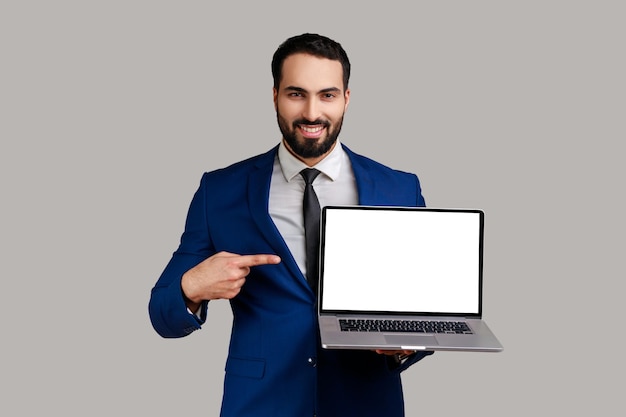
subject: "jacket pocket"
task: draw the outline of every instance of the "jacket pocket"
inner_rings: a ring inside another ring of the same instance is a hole
[[[243,358],[233,357],[232,356],[227,359],[225,370],[227,374],[234,376],[246,377],[255,379],[259,379],[263,378],[265,370],[265,365],[266,363],[264,359]]]

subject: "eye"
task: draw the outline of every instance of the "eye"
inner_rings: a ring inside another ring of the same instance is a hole
[[[331,100],[335,98],[337,96],[333,93],[324,93],[322,96],[323,99],[327,100]]]
[[[292,92],[287,95],[290,97],[303,97],[303,93],[299,92]]]

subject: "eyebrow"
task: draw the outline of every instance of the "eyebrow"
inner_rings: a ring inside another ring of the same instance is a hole
[[[331,92],[336,93],[341,93],[341,89],[340,89],[336,87],[328,87],[317,92],[318,94],[329,93]],[[293,91],[305,93],[309,92],[305,89],[300,87],[294,86],[288,86],[284,89],[288,91]]]

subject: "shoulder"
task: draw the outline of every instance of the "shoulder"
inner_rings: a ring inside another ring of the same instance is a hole
[[[392,168],[370,158],[357,153],[353,151],[346,146],[342,144],[343,148],[347,154],[355,170],[366,170],[372,174],[407,179],[416,178],[416,174]]]
[[[251,172],[261,170],[262,173],[265,170],[271,172],[277,150],[277,146],[266,152],[237,162],[225,167],[203,173],[202,182],[222,181],[227,180],[231,182],[242,176],[248,176]]]
[[[343,146],[351,162],[353,171],[355,176],[359,193],[359,200],[361,204],[380,205],[425,206],[425,201],[422,195],[420,182],[416,174],[394,169],[367,157],[355,153]]]

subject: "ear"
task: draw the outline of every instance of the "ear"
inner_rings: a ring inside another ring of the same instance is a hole
[[[350,90],[349,88],[345,90],[344,96],[345,102],[344,109],[344,113],[347,109],[349,104],[350,98]]]
[[[274,87],[272,88],[273,94],[273,101],[275,109],[276,111],[277,109],[277,104],[278,92],[276,88]]]

